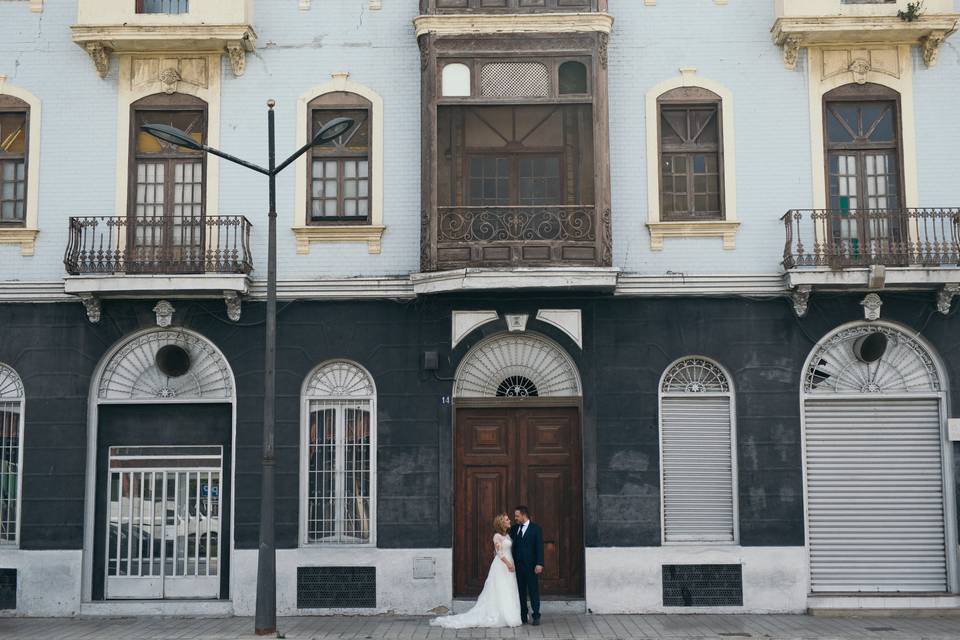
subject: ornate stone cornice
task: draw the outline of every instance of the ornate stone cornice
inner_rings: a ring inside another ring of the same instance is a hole
[[[30,256],[34,255],[36,239],[39,232],[37,229],[23,228],[0,228],[0,244],[15,244],[20,245],[22,256]]]
[[[595,32],[610,34],[615,19],[608,13],[544,13],[542,14],[470,14],[446,15],[421,15],[414,19],[417,38],[428,33],[443,36],[493,35],[517,33],[562,33]]]
[[[736,234],[741,223],[737,221],[669,221],[647,222],[651,240],[651,250],[658,251],[663,249],[664,239],[670,237],[719,237],[723,239],[723,247],[726,251],[735,249]]]
[[[781,17],[776,20],[771,31],[774,42],[783,49],[785,67],[794,69],[800,47],[843,45],[856,46],[867,44],[915,44],[923,47],[923,58],[928,67],[935,65],[939,48],[945,39],[960,27],[960,14],[955,13],[927,14],[915,21],[908,22],[894,16],[839,16],[817,17]]]
[[[367,242],[369,254],[380,254],[382,237],[386,227],[377,225],[338,225],[318,226],[301,226],[293,227],[292,230],[296,239],[297,253],[301,255],[310,254],[310,244],[320,242]]]

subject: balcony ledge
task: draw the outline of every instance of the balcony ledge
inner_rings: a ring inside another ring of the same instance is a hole
[[[229,55],[232,71],[236,77],[244,74],[246,53],[255,49],[257,36],[251,25],[245,24],[214,24],[192,25],[178,24],[162,25],[106,24],[102,25],[76,25],[71,27],[73,41],[86,51],[94,63],[100,77],[104,79],[109,71],[111,53],[162,52],[224,52]]]
[[[799,16],[778,18],[771,30],[775,44],[782,47],[785,66],[794,70],[800,48],[814,46],[876,44],[916,44],[922,47],[923,58],[927,68],[935,65],[940,47],[945,39],[960,27],[960,14],[954,13],[926,14],[911,23],[894,16],[825,16],[821,17]]]
[[[135,298],[166,298],[223,297],[227,308],[227,316],[234,321],[239,321],[241,313],[241,298],[250,292],[250,276],[243,274],[230,274],[210,273],[199,274],[156,275],[152,274],[120,275],[113,274],[68,276],[64,277],[64,293],[78,297],[84,303],[90,323],[99,323],[101,312],[101,299],[114,297]]]
[[[414,23],[417,38],[426,34],[441,36],[496,35],[503,34],[532,33],[574,33],[595,32],[610,34],[614,21],[613,17],[606,13],[543,13],[541,14],[474,14],[422,15],[415,18]]]
[[[543,289],[586,289],[612,292],[616,286],[619,272],[617,268],[571,267],[545,267],[541,268],[466,268],[435,272],[413,273],[411,279],[415,295],[421,295],[461,291],[490,290]]]
[[[788,288],[793,289],[803,286],[808,286],[820,290],[867,290],[876,288],[877,268],[865,267],[834,269],[827,267],[801,267],[787,270],[785,277]],[[960,283],[960,266],[940,267],[906,266],[908,267],[882,267],[882,289],[935,289],[948,284]]]

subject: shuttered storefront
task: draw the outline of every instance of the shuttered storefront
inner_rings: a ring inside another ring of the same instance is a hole
[[[729,396],[689,394],[685,396],[663,396],[661,405],[664,509],[664,539],[668,542],[691,541],[734,541],[734,502],[731,429],[731,409]]]
[[[805,400],[805,420],[808,492],[808,517],[812,592],[943,592],[947,590],[940,415],[938,399],[887,399],[875,396],[861,400],[809,399]]]

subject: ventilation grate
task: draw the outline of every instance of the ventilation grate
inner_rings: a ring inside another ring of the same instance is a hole
[[[9,610],[16,609],[17,605],[17,569],[4,568],[0,570],[0,609],[5,609]]]
[[[662,572],[663,606],[692,607],[743,606],[742,565],[663,565]]]
[[[376,567],[297,567],[297,607],[301,609],[322,608],[376,608]]]
[[[489,97],[548,97],[550,90],[550,77],[546,66],[540,63],[491,63],[483,66],[480,75],[481,95]]]

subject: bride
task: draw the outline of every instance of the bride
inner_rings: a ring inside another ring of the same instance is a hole
[[[521,625],[521,620],[518,587],[512,553],[512,541],[509,534],[511,524],[509,516],[503,512],[494,519],[495,532],[493,539],[495,554],[482,591],[473,608],[463,614],[440,617],[430,621],[431,625],[457,629],[479,627],[517,627]]]

